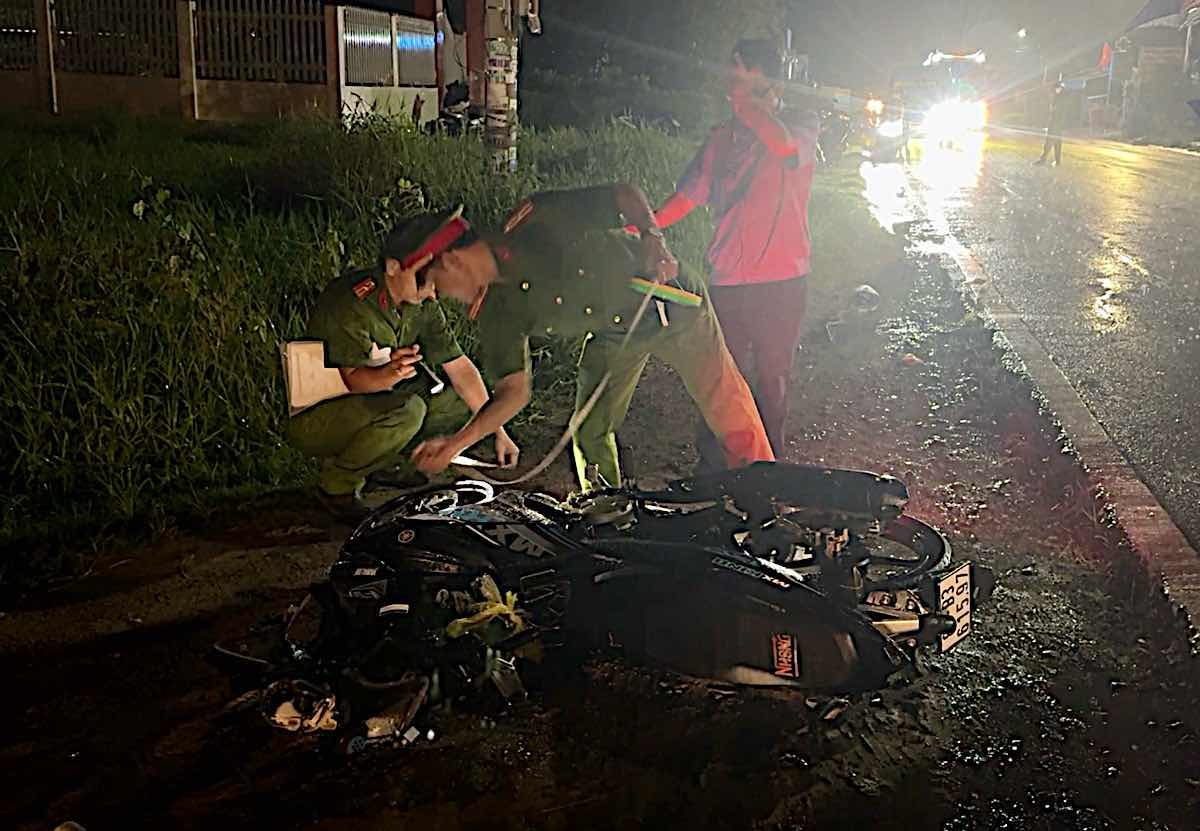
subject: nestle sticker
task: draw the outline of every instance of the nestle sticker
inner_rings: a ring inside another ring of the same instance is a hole
[[[774,670],[776,676],[791,678],[800,678],[799,662],[795,647],[795,639],[793,635],[776,633],[772,638],[772,651]]]

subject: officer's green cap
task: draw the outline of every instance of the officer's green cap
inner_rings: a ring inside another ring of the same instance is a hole
[[[419,214],[401,222],[388,234],[381,248],[381,259],[396,259],[406,268],[417,262],[428,254],[436,256],[447,250],[470,230],[471,226],[462,216],[463,209],[461,205],[453,209],[434,213]]]

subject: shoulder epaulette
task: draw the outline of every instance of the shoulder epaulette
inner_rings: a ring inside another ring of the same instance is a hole
[[[363,301],[375,291],[376,287],[376,283],[373,277],[368,276],[363,279],[354,285],[353,292],[359,301]]]
[[[534,206],[531,200],[526,199],[510,214],[505,223],[504,228],[504,233],[509,234],[521,226],[534,213]]]

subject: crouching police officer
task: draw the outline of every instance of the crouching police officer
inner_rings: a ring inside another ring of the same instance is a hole
[[[471,442],[500,428],[529,402],[531,391],[529,336],[587,337],[577,379],[577,415],[603,380],[607,383],[573,439],[576,471],[584,491],[596,485],[588,475],[592,465],[609,485],[621,483],[615,432],[624,420],[641,373],[652,353],[675,368],[719,443],[729,468],[774,458],[752,394],[727,349],[701,283],[678,275],[678,265],[666,246],[643,192],[629,184],[617,184],[584,189],[541,193],[524,201],[509,217],[502,231],[462,238],[433,261],[427,273],[441,296],[467,304],[470,318],[477,321],[482,366],[496,382],[492,399],[455,435],[428,439],[413,454],[418,468],[428,473],[442,470]],[[630,329],[645,297],[630,286],[636,274],[659,284],[677,282],[679,299],[687,299],[687,290],[699,295],[699,305],[652,301],[631,334]],[[635,227],[640,241],[621,229]],[[664,432],[679,429],[666,422]]]
[[[324,460],[317,493],[327,508],[342,520],[359,521],[369,510],[359,495],[369,476],[382,485],[418,485],[422,479],[407,456],[426,437],[453,434],[488,402],[488,392],[475,365],[463,353],[423,271],[434,255],[468,228],[457,212],[421,216],[396,229],[385,241],[376,268],[348,273],[331,282],[321,293],[311,313],[306,338],[323,341],[326,365],[338,368],[349,395],[324,401],[294,416],[289,423],[288,440],[301,451]],[[499,424],[493,431],[498,463],[509,468],[517,463],[519,450]],[[440,366],[452,388],[434,394],[434,374]],[[465,449],[478,439],[461,443]]]

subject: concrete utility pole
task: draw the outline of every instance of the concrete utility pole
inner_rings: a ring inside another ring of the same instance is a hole
[[[485,142],[489,152],[489,165],[495,173],[515,171],[517,159],[518,66],[519,54],[518,29],[522,16],[527,20],[526,30],[531,34],[541,34],[540,0],[467,0],[466,13],[468,80],[472,106],[482,110],[485,120]]]
[[[491,170],[495,173],[515,171],[517,163],[517,78],[518,54],[516,0],[484,0],[484,34],[486,61],[484,79],[485,141],[490,153]]]

